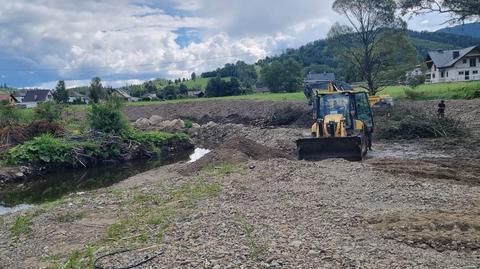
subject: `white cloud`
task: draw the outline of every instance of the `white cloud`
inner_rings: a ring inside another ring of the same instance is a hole
[[[37,80],[35,84],[58,79],[75,80],[79,83],[88,82],[90,77],[97,75],[116,82],[120,78],[149,78],[153,76],[176,77],[187,77],[192,71],[199,72],[214,69],[228,62],[239,60],[253,62],[287,47],[297,47],[308,42],[325,37],[331,25],[342,18],[331,10],[332,0],[321,1],[315,0],[154,0],[94,0],[72,1],[42,0],[18,0],[14,1],[0,0],[2,4],[0,14],[0,58],[7,57],[11,61],[0,65],[4,69],[16,67]],[[180,37],[178,29],[190,29],[185,33],[196,35],[195,43],[181,46],[175,40]],[[42,77],[45,72],[49,77]]]

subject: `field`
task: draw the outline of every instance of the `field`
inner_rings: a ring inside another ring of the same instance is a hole
[[[480,143],[476,138],[480,125],[480,100],[450,100],[448,113],[469,124],[473,136],[449,140],[433,139],[374,141],[374,148],[365,162],[349,162],[342,160],[311,162],[297,161],[295,139],[309,135],[307,129],[310,122],[310,110],[304,101],[276,101],[255,99],[153,104],[149,106],[128,106],[123,110],[131,122],[157,114],[165,120],[188,119],[201,125],[186,130],[197,146],[213,150],[194,163],[181,162],[136,175],[114,186],[91,191],[72,193],[55,202],[37,206],[27,211],[10,214],[0,219],[0,259],[0,268],[92,268],[92,261],[101,255],[124,249],[132,251],[102,260],[105,268],[121,267],[161,253],[141,268],[373,268],[478,268],[480,264],[479,210],[480,168],[478,164]],[[435,109],[436,101],[399,101],[400,105]],[[272,99],[301,97],[289,94],[261,96]],[[156,130],[163,127],[154,123],[137,128]]]
[[[380,94],[388,94],[392,96],[396,99],[403,99],[426,100],[435,100],[443,99],[447,100],[456,99],[471,99],[480,97],[480,82],[459,82],[455,83],[450,83],[428,84],[421,85],[414,88],[413,89],[407,86],[390,86],[381,91]]]

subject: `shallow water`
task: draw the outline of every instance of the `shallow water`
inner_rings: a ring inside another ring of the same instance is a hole
[[[183,161],[194,162],[202,157],[210,151],[205,149],[197,148],[195,151],[176,156],[167,160],[164,160],[160,158],[113,164],[81,169],[71,169],[59,170],[36,178],[32,178],[25,182],[18,184],[8,186],[0,190],[0,215],[16,211],[23,210],[33,205],[56,200],[67,194],[77,192],[92,190],[100,188],[107,187],[124,180],[130,177],[161,166]]]

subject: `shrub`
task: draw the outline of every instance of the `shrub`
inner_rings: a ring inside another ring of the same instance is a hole
[[[47,101],[49,102],[44,102],[39,104],[35,109],[34,114],[34,119],[39,121],[43,121],[50,122],[50,123],[58,121],[61,119],[62,107],[56,103],[52,101]]]
[[[160,132],[132,132],[129,136],[129,138],[135,141],[142,143],[147,143],[152,145],[159,146],[176,141],[188,141],[189,137],[185,134],[179,133],[175,134]]]
[[[92,130],[97,131],[102,133],[115,134],[123,134],[128,133],[131,129],[131,127],[121,111],[122,103],[121,99],[115,98],[110,99],[96,104],[94,102],[91,106],[88,112],[87,117],[90,126]]]
[[[23,144],[10,149],[7,153],[7,163],[14,165],[27,164],[57,164],[68,163],[72,164],[75,163],[74,158],[72,155],[73,147],[72,145],[59,138],[55,138],[49,134],[45,134]]]
[[[192,128],[193,126],[193,121],[187,119],[185,120],[184,121],[184,127],[188,129]]]
[[[3,127],[11,125],[19,122],[21,118],[21,116],[17,108],[9,103],[4,101],[3,101],[1,102],[0,103],[0,128]]]
[[[53,122],[43,121],[34,121],[27,127],[28,131],[29,132],[31,137],[36,137],[45,134],[50,134],[55,136],[59,136],[63,133],[63,129],[61,125],[57,123]]]

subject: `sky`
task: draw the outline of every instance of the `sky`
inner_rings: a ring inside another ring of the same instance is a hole
[[[270,55],[279,54],[287,48],[295,48],[318,39],[325,38],[331,26],[336,22],[343,22],[341,17],[330,9],[334,0],[136,0],[0,0],[0,83],[15,87],[40,87],[53,88],[57,80],[65,80],[68,87],[88,85],[91,77],[100,76],[105,84],[115,87],[138,83],[154,78],[188,78],[192,72],[200,73],[240,60],[251,63]],[[431,31],[444,27],[445,18],[437,14],[416,17],[408,21],[410,29]]]

